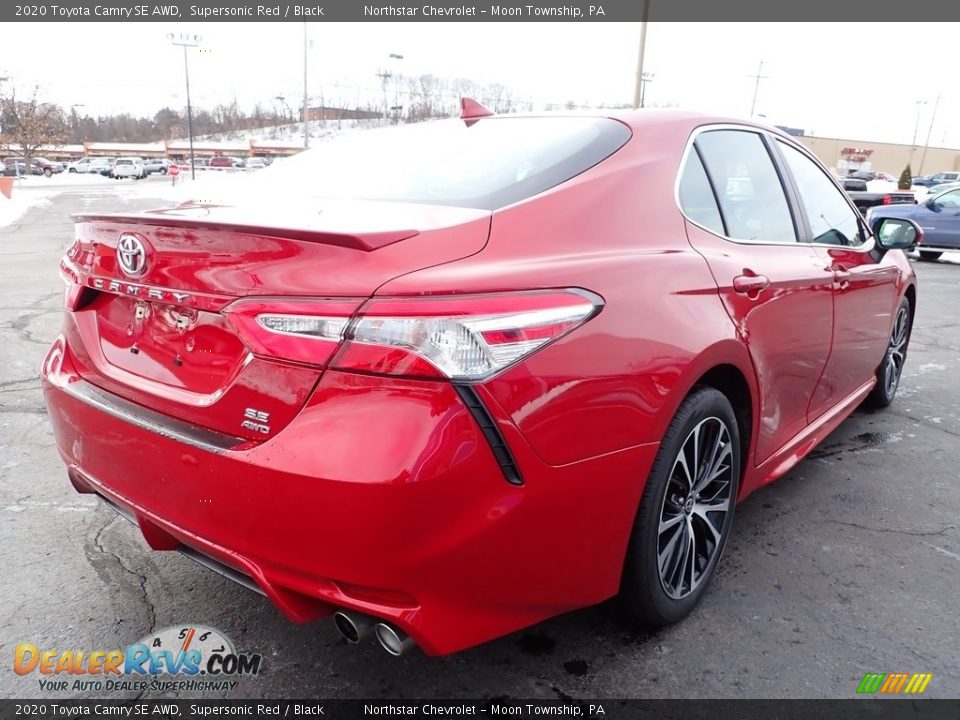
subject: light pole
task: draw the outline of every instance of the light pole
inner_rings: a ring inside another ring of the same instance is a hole
[[[191,179],[195,180],[194,153],[192,121],[192,109],[190,97],[189,69],[188,64],[188,48],[197,48],[201,40],[200,35],[166,33],[172,45],[183,47],[186,88],[187,111],[188,117],[188,132],[190,156],[191,174]]]
[[[922,172],[929,144],[940,100],[940,93],[938,93],[935,100],[931,116],[929,127],[923,152],[921,158],[920,166],[918,170],[918,175],[923,173]]]
[[[308,26],[306,20],[303,24],[304,36],[304,43],[303,54],[304,58],[303,77],[303,110],[304,138],[304,149],[309,148],[309,113],[308,80]]]
[[[756,107],[760,82],[760,80],[765,79],[769,76],[762,75],[762,72],[765,61],[761,59],[759,62],[757,74],[750,77],[755,77],[755,85],[752,102],[750,116],[752,119],[756,113]]]
[[[921,114],[923,106],[927,104],[927,100],[916,100],[915,103],[917,110],[914,130],[909,162],[910,165],[912,165],[914,154],[917,148],[917,139]]]
[[[642,107],[642,102],[644,79],[644,72],[643,70],[650,0],[641,0],[641,18],[640,31],[634,100],[633,107],[636,108]]]
[[[84,108],[86,104],[80,103],[76,103],[71,105],[71,130],[74,135],[74,139],[77,140],[76,135],[78,131],[78,121],[79,117],[77,112],[77,108]],[[81,140],[82,143],[82,137]]]
[[[643,72],[641,78],[641,90],[639,107],[645,107],[645,93],[647,84],[653,81],[655,77],[655,74],[651,72]]]

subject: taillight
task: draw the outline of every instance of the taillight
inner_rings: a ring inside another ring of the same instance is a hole
[[[482,295],[400,299],[374,299],[363,308],[361,315],[354,319],[346,331],[344,349],[334,358],[333,365],[340,368],[385,374],[438,376],[459,380],[479,380],[496,373],[573,330],[599,312],[603,304],[599,296],[580,290],[553,290]]]
[[[893,203],[893,198],[889,195],[885,195],[882,199],[882,204],[885,205],[889,205]]]
[[[254,353],[290,360],[370,373],[472,380],[487,378],[565,335],[601,311],[603,299],[585,290],[559,290],[435,297],[372,299],[351,319],[359,301],[239,301],[226,311],[235,328]],[[342,348],[333,355],[342,340]]]
[[[308,300],[258,299],[237,301],[226,309],[225,313],[239,336],[254,354],[314,365],[326,365],[340,344],[349,320],[362,300],[339,299],[335,300],[312,299]]]

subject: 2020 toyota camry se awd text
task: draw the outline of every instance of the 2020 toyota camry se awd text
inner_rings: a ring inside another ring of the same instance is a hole
[[[391,653],[416,643],[431,655],[453,652],[620,593],[640,621],[666,625],[687,615],[705,591],[729,534],[736,502],[790,469],[864,400],[887,406],[898,389],[916,303],[916,279],[904,253],[921,235],[912,221],[893,218],[870,229],[825,169],[800,145],[770,128],[676,111],[623,112],[610,116],[490,116],[470,103],[464,118],[346,136],[258,173],[256,192],[234,204],[190,203],[140,214],[82,215],[61,268],[67,282],[65,322],[41,369],[59,452],[77,491],[95,493],[136,522],[152,549],[184,551],[268,596],[288,618],[301,623],[335,613],[340,631],[354,641],[374,632]]]

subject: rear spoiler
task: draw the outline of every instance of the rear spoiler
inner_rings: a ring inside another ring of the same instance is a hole
[[[302,241],[335,246],[369,252],[418,235],[420,231],[411,229],[405,230],[377,231],[358,233],[348,233],[305,228],[284,228],[273,225],[263,225],[225,221],[221,219],[204,220],[192,217],[179,217],[156,212],[141,214],[77,214],[72,216],[75,223],[102,222],[132,224],[185,229],[226,231],[282,239]]]

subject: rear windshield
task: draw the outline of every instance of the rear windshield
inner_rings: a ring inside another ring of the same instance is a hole
[[[618,150],[630,138],[630,130],[620,122],[607,118],[577,117],[518,117],[482,119],[468,126],[463,120],[443,120],[393,128],[351,131],[293,157],[277,161],[256,175],[267,193],[286,197],[388,200],[478,208],[493,210],[528,198],[580,174]]]

